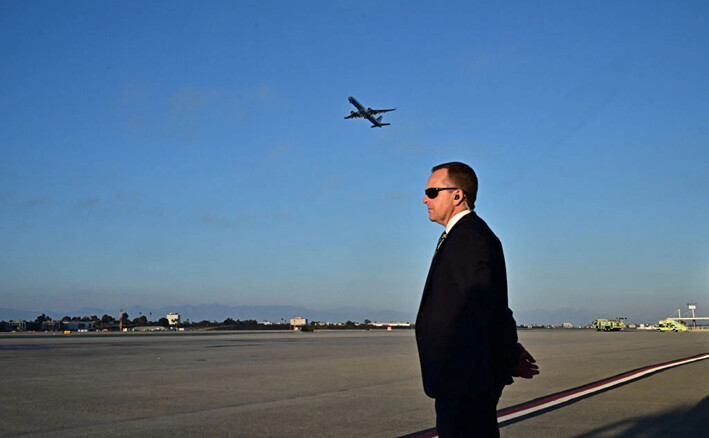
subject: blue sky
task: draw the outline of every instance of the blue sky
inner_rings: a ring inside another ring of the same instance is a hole
[[[0,291],[2,307],[57,310],[189,304],[259,305],[288,304],[320,309],[356,306],[415,312],[440,226],[429,222],[422,197],[431,166],[456,159],[474,166],[481,181],[476,210],[496,232],[505,246],[512,310],[585,308],[605,317],[624,315],[650,321],[697,301],[699,313],[709,314],[709,180],[707,176],[709,125],[709,5],[705,2],[411,2],[314,2],[2,1],[0,5]],[[393,125],[373,130],[365,120],[347,120],[350,94],[372,108],[398,107],[383,117]]]

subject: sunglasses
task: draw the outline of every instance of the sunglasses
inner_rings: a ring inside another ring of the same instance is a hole
[[[429,199],[433,199],[437,197],[439,192],[445,190],[458,190],[458,188],[453,187],[449,187],[439,188],[433,187],[435,188],[429,188],[425,189],[425,194]]]

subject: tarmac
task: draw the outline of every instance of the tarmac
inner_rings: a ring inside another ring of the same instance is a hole
[[[288,332],[195,332],[156,334],[11,334],[0,336],[0,437],[181,436],[192,437],[398,437],[429,429],[435,425],[433,402],[423,394],[413,330],[399,330]],[[501,427],[501,437],[703,437],[709,429],[709,360],[702,360],[674,367]],[[531,380],[520,380],[505,389],[498,408],[503,409],[640,368],[709,352],[709,333],[668,333],[637,331],[605,332],[577,329],[520,330],[519,339],[536,358],[542,373]]]

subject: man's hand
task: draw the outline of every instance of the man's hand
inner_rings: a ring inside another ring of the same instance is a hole
[[[513,367],[511,371],[511,375],[515,377],[519,377],[527,379],[531,379],[535,375],[539,374],[538,367],[535,363],[537,362],[528,351],[520,344],[518,344],[520,351],[520,358],[517,364]]]

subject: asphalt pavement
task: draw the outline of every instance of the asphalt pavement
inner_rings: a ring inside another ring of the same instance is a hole
[[[0,437],[166,436],[285,437],[397,437],[428,429],[435,424],[433,401],[423,395],[413,330],[373,331],[264,332],[49,335],[12,334],[0,336]],[[501,437],[623,437],[704,436],[709,427],[709,360],[703,360],[657,373],[501,428]],[[509,407],[635,369],[709,352],[709,333],[668,333],[631,331],[607,333],[588,330],[562,329],[519,331],[520,340],[537,359],[542,373],[534,379],[519,381],[505,389],[498,408]]]

